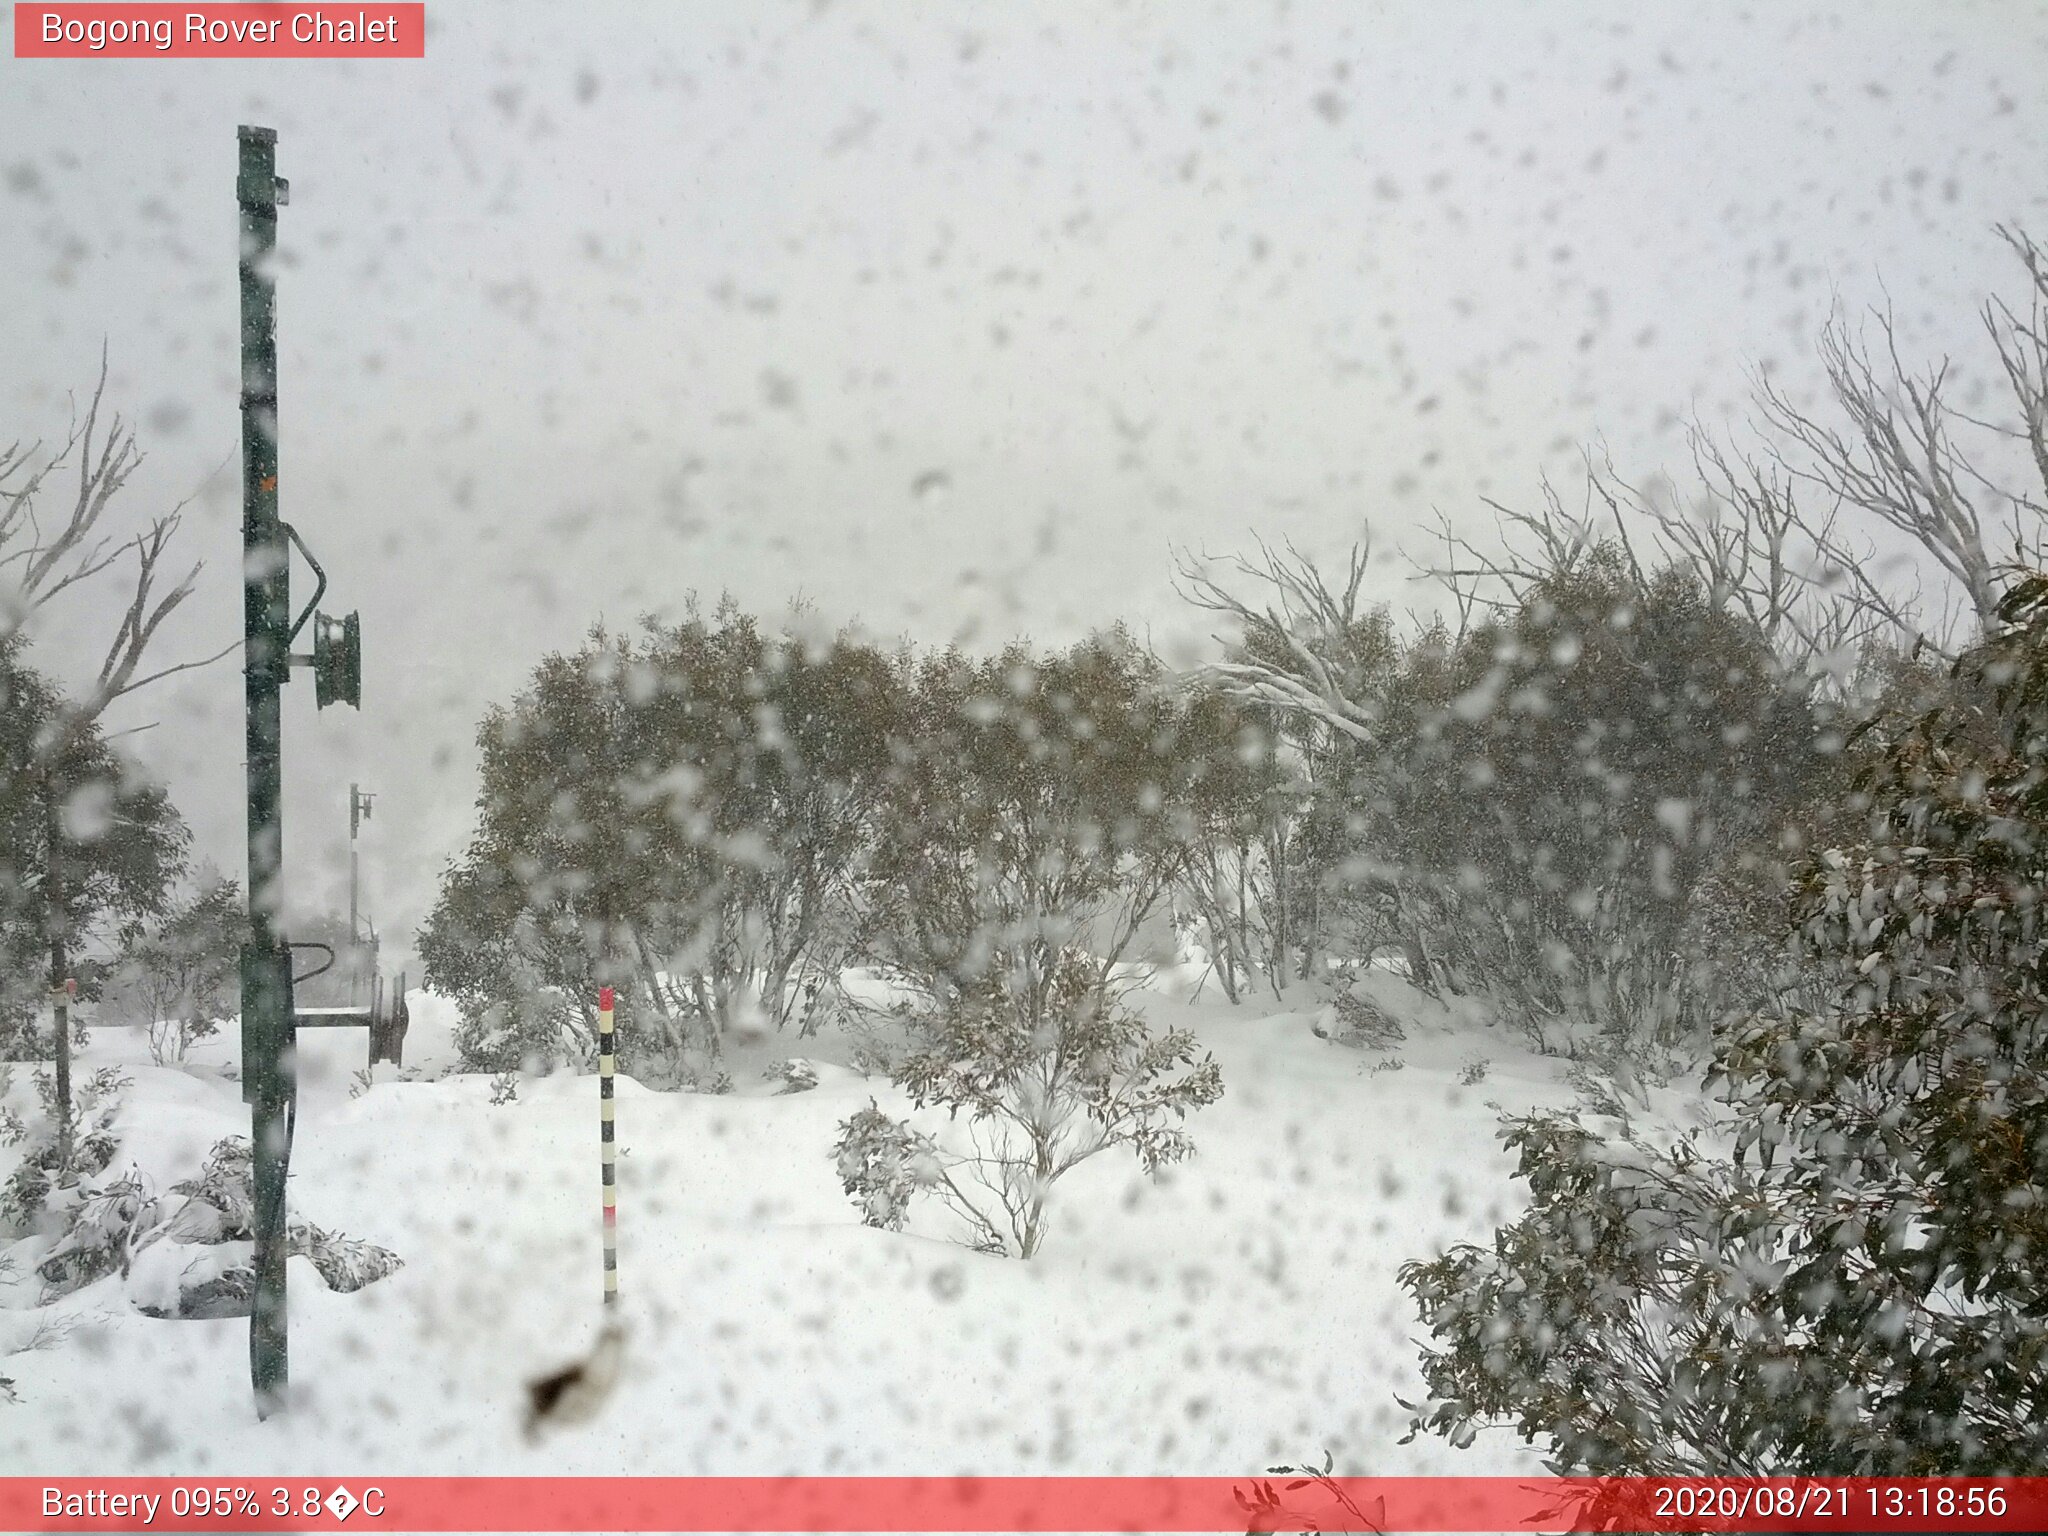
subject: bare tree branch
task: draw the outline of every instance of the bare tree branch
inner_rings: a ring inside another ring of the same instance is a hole
[[[0,645],[14,639],[60,596],[126,564],[130,568],[125,596],[108,606],[115,620],[93,679],[67,712],[66,728],[45,746],[44,760],[53,760],[76,734],[98,719],[112,703],[170,676],[211,664],[234,651],[232,644],[206,657],[148,669],[144,663],[164,624],[192,596],[202,565],[196,561],[173,581],[165,569],[187,502],[181,502],[126,537],[107,530],[109,508],[143,461],[131,424],[106,406],[108,363],[104,347],[98,376],[84,412],[52,453],[17,441],[0,452],[0,624]],[[40,511],[61,484],[70,488],[58,517],[46,523]]]
[[[1836,315],[1823,330],[1819,350],[1834,402],[1848,422],[1844,432],[1796,405],[1768,376],[1758,377],[1755,398],[1766,425],[1792,453],[1779,450],[1778,461],[1795,480],[1814,485],[1912,540],[1961,588],[1980,627],[1993,624],[2003,579],[1987,549],[1983,518],[1969,488],[1986,486],[1955,445],[1951,422],[1960,419],[1943,401],[1950,365],[1946,359],[1921,373],[1908,368],[1899,355],[1894,315],[1888,308],[1871,311],[1881,339],[1875,349]],[[2007,369],[2025,364],[2015,350]]]
[[[1342,581],[1332,587],[1314,563],[1289,542],[1282,555],[1260,540],[1258,561],[1233,555],[1221,564],[1263,587],[1271,596],[1262,608],[1235,594],[1211,573],[1211,562],[1182,554],[1178,560],[1176,587],[1194,606],[1234,620],[1241,632],[1236,649],[1244,660],[1212,663],[1202,673],[1230,697],[1318,722],[1359,742],[1374,743],[1378,710],[1339,674],[1365,616],[1360,593],[1370,553],[1370,537],[1352,546]]]

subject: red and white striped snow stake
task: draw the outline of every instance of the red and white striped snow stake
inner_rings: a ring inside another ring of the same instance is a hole
[[[618,1301],[618,1280],[616,1234],[616,1154],[614,1108],[615,1047],[614,1026],[615,989],[606,986],[600,988],[599,1009],[599,1083],[601,1126],[601,1170],[602,1174],[604,1301],[608,1308]]]

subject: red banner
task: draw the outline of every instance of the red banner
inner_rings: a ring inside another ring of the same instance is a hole
[[[2011,1532],[2048,1530],[2048,1479],[1805,1479],[1303,1478],[1276,1474],[1246,1478],[1084,1477],[480,1478],[0,1478],[0,1527],[13,1531],[209,1530],[227,1532],[301,1530],[560,1532],[1273,1532],[1307,1530],[1447,1533],[1611,1528],[1655,1532]]]
[[[24,3],[14,5],[14,49],[16,58],[424,58],[425,3],[322,4],[226,3],[172,4]]]

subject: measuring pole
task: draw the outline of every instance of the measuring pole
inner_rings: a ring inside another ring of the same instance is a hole
[[[599,1084],[601,1127],[601,1175],[603,1210],[603,1296],[607,1309],[616,1305],[618,1298],[616,1231],[616,1154],[614,1108],[615,1050],[614,1017],[615,992],[611,986],[600,987],[599,1008]]]
[[[284,184],[275,176],[275,130],[245,126],[238,128],[239,279],[241,330],[245,669],[249,936],[242,957],[243,1090],[252,1107],[255,1286],[250,1335],[251,1376],[259,1418],[285,1406],[289,1383],[286,1319],[286,1228],[287,1116],[293,1093],[290,958],[277,929],[282,873],[281,689],[288,676],[290,630],[287,535],[279,516],[274,282],[271,267]]]

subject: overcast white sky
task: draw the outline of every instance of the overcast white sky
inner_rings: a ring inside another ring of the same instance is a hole
[[[548,5],[430,1],[427,59],[392,63],[0,60],[0,439],[57,435],[102,346],[152,458],[129,496],[136,515],[199,492],[184,539],[209,572],[172,646],[196,654],[239,634],[234,149],[238,122],[274,125],[293,198],[280,223],[282,506],[330,570],[329,611],[363,610],[366,707],[316,715],[303,681],[287,696],[288,872],[300,902],[341,901],[348,781],[380,792],[365,878],[389,938],[405,947],[470,819],[476,721],[550,649],[701,591],[772,613],[802,594],[827,618],[928,638],[1061,638],[1121,617],[1167,638],[1190,627],[1170,588],[1173,548],[1241,549],[1254,532],[1334,555],[1370,525],[1390,555],[1434,507],[1479,528],[1483,495],[1522,503],[1596,438],[1635,476],[1682,465],[1682,417],[1737,414],[1753,364],[1811,386],[1811,341],[1830,304],[1893,299],[1908,343],[1987,380],[1975,307],[2014,282],[1991,226],[2015,219],[2042,230],[2048,13],[2035,4],[1702,7],[1697,5]],[[166,778],[210,857],[241,873],[241,680],[230,662],[140,704],[120,724],[165,715],[133,750]],[[42,641],[43,662],[75,675],[96,615],[80,603]],[[1417,601],[1390,560],[1385,594]]]

